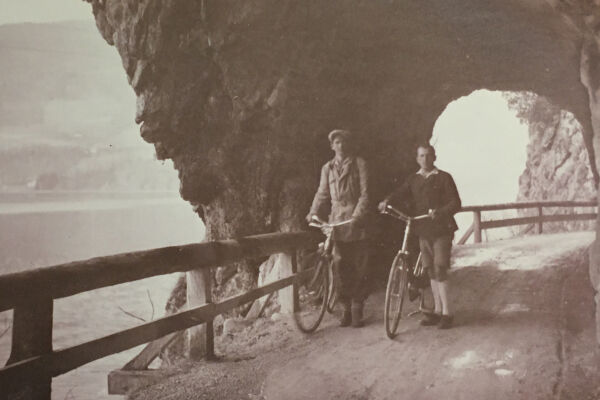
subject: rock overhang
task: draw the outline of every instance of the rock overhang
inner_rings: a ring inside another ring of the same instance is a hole
[[[286,1],[206,1],[105,1],[92,1],[101,33],[119,50],[131,83],[138,95],[138,119],[145,139],[155,144],[159,158],[172,158],[181,172],[183,197],[194,203],[207,204],[238,180],[246,181],[247,168],[236,168],[239,158],[250,158],[256,152],[271,155],[268,170],[278,163],[301,162],[293,155],[318,153],[319,163],[328,157],[321,134],[338,125],[359,131],[366,138],[364,151],[376,162],[406,156],[406,143],[428,138],[436,119],[449,102],[480,88],[492,90],[532,91],[548,98],[554,103],[576,115],[588,133],[591,129],[588,92],[581,82],[580,67],[583,28],[554,4],[544,1],[491,1],[465,0],[457,3],[440,0],[423,2],[369,1],[296,2]],[[390,162],[395,165],[381,174],[404,172],[411,162]]]

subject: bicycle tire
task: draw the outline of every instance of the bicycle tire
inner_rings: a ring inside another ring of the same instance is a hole
[[[305,333],[312,333],[317,329],[325,313],[329,297],[329,279],[327,267],[329,260],[324,257],[319,257],[313,266],[314,272],[293,284],[294,298],[294,321],[299,330]]]
[[[386,291],[384,311],[384,316],[385,328],[387,336],[392,339],[397,335],[397,331],[408,286],[408,270],[404,259],[401,254],[398,254],[392,264],[389,275]]]

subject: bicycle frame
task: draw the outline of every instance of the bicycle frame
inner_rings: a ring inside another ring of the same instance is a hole
[[[293,284],[294,296],[294,320],[298,328],[305,333],[311,333],[318,328],[326,311],[333,312],[335,301],[334,291],[332,285],[334,281],[332,266],[332,244],[331,240],[334,227],[352,222],[350,220],[332,224],[328,224],[314,215],[308,225],[319,228],[325,234],[326,238],[324,242],[319,244],[318,255],[319,258],[313,268],[308,268],[314,270],[311,276],[307,275],[303,282],[299,280]]]
[[[404,265],[406,265],[413,270],[413,275],[417,277],[423,275],[423,266],[420,260],[421,255],[420,253],[414,266],[409,265],[408,258],[410,254],[408,250],[408,241],[413,222],[419,220],[430,218],[430,214],[419,215],[421,216],[411,217],[389,205],[388,204],[382,213],[389,215],[397,219],[404,221],[406,224],[404,231],[403,245],[396,255],[400,256],[405,261]],[[425,311],[430,311],[425,308],[423,290],[419,288],[420,294],[420,302],[418,311],[414,311],[407,316],[409,316]]]
[[[317,217],[313,216],[308,226],[319,228],[326,237],[325,241],[320,243],[318,251],[319,251],[322,257],[328,260],[327,266],[329,277],[329,298],[327,304],[327,311],[332,314],[337,300],[337,292],[338,280],[339,278],[332,263],[333,253],[332,239],[333,227],[344,225],[349,223],[353,220],[348,220],[331,224],[321,220]]]
[[[407,257],[409,254],[407,247],[408,247],[408,239],[411,232],[412,223],[417,220],[425,219],[430,217],[429,214],[426,214],[414,217],[411,217],[389,205],[387,205],[385,210],[382,213],[389,215],[397,219],[404,221],[406,224],[405,228],[404,233],[403,243],[401,248],[398,253],[402,255],[403,257]]]

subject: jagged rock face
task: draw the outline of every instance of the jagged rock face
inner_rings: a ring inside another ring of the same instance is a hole
[[[418,140],[429,139],[435,121],[448,103],[477,89],[521,91],[527,90],[546,97],[560,108],[572,112],[582,124],[594,174],[596,169],[593,147],[600,151],[600,44],[598,0],[521,0],[486,2],[478,0],[447,1],[313,0],[86,0],[92,3],[99,30],[105,39],[118,49],[132,87],[138,96],[137,116],[143,138],[154,144],[159,158],[172,158],[180,176],[182,197],[197,206],[206,223],[208,240],[300,227],[317,183],[319,167],[331,156],[326,139],[327,131],[343,126],[358,133],[361,153],[370,161],[375,201],[414,168],[413,146]]]
[[[581,80],[588,92],[590,115],[590,129],[586,130],[593,136],[594,155],[600,151],[600,10],[600,0],[589,0],[582,2],[575,7],[570,7],[571,13],[571,20],[576,20],[583,35],[581,57]],[[596,239],[591,249],[590,258],[590,277],[592,285],[596,291],[596,331],[598,344],[600,341],[600,242],[598,238],[600,231],[600,219],[596,220]],[[594,163],[596,170],[600,170],[600,157],[595,157]],[[575,16],[572,15],[575,9]]]
[[[519,180],[519,201],[559,200],[592,200],[596,198],[596,189],[587,151],[584,144],[581,126],[572,114],[549,103],[546,99],[538,97],[534,104],[529,121],[529,143],[527,149],[527,159],[525,169]],[[544,224],[544,232],[550,232],[588,229],[592,228],[592,222],[584,221],[572,221],[570,222],[556,222]],[[575,210],[545,208],[543,213],[548,214],[572,212]],[[537,210],[527,210],[520,213],[524,215],[537,215]]]

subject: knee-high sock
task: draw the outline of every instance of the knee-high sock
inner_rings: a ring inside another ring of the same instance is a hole
[[[442,313],[442,304],[440,296],[439,287],[439,282],[435,280],[430,280],[432,293],[434,301],[434,311],[437,315],[438,314]]]
[[[437,282],[437,285],[440,299],[442,308],[442,314],[445,315],[450,315],[450,311],[448,293],[448,281],[443,281],[441,282]]]

